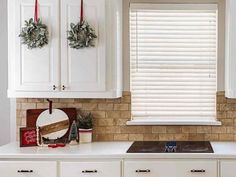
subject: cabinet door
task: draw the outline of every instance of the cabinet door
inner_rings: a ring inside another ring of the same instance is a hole
[[[105,61],[105,0],[84,0],[84,17],[87,22],[94,28],[96,33],[98,37],[96,41],[95,47],[80,49],[71,49],[68,45],[67,34],[68,36],[68,30],[70,30],[70,23],[78,24],[80,17],[80,0],[61,0],[61,79],[61,85],[66,87],[62,91],[105,91],[106,62]]]
[[[220,164],[220,177],[235,177],[236,169],[236,161],[221,161]]]
[[[119,161],[111,161],[107,162],[61,162],[60,165],[60,176],[63,177],[121,177],[121,162]]]
[[[1,177],[57,177],[57,167],[56,162],[32,162],[16,161],[18,162],[1,161],[0,163],[0,167]]]
[[[124,166],[124,177],[144,177],[142,176],[149,177],[217,177],[217,161],[206,161],[202,160],[202,161],[175,160],[167,161],[169,160],[156,161],[147,160],[149,161],[143,161],[139,160],[141,161],[125,161]]]
[[[21,29],[24,25],[26,20],[34,17],[34,0],[15,0],[15,22],[10,22],[15,24],[15,34],[11,34],[16,38],[15,47],[15,91],[54,91],[53,85],[58,86],[59,84],[59,20],[59,0],[39,0],[39,18],[42,19],[43,23],[47,25],[49,30],[49,44],[40,49],[28,49],[26,45],[21,44],[20,38],[18,37],[21,31]],[[11,9],[11,7],[8,8]]]

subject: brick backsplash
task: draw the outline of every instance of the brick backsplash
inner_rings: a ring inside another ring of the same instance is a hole
[[[130,92],[123,92],[123,97],[115,99],[52,99],[54,108],[60,108],[73,107],[79,110],[92,112],[95,118],[94,122],[95,122],[93,137],[93,141],[124,141],[145,140],[143,141],[152,140],[200,140],[223,141],[232,141],[236,140],[236,99],[226,99],[223,92],[217,92],[217,119],[222,122],[222,126],[126,126],[126,122],[131,118],[131,96]],[[17,138],[18,140],[19,127],[24,127],[26,124],[26,109],[35,109],[48,108],[48,102],[44,99],[34,99],[26,98],[24,99],[17,99],[17,113],[16,117],[17,121]]]

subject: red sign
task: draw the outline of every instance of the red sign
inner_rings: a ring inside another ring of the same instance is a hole
[[[37,146],[37,133],[36,128],[20,128],[20,147],[26,147],[33,146]]]

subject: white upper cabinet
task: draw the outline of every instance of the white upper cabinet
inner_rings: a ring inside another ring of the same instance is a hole
[[[29,20],[30,18],[34,17],[34,0],[16,0],[14,6],[15,4],[15,10],[13,19],[9,18],[9,29],[15,29],[15,31],[9,32],[9,51],[10,55],[11,71],[10,75],[13,76],[9,79],[16,78],[14,83],[10,81],[15,91],[46,91],[53,92],[53,86],[59,84],[59,53],[59,18],[58,20],[59,12],[59,0],[40,0],[40,17],[43,21],[48,27],[50,39],[49,44],[41,49],[34,49],[32,50],[28,49],[26,45],[21,44],[20,37],[18,37],[20,33],[22,28],[25,24],[25,20]],[[13,10],[9,6],[10,14]]]
[[[226,97],[231,98],[236,98],[236,49],[235,51],[236,45],[236,24],[235,17],[236,5],[236,1],[234,0],[226,0],[226,33],[225,38],[226,36],[225,47],[225,54],[226,52],[225,61],[225,93]]]
[[[61,0],[61,48],[63,49],[61,52],[61,79],[62,87],[64,84],[64,91],[105,91],[106,87],[105,82],[106,80],[105,75],[106,77],[105,43],[105,35],[106,31],[104,27],[105,21],[105,0],[86,0],[84,3],[84,17],[87,22],[93,27],[98,35],[98,41],[97,39],[95,47],[82,49],[79,50],[70,48],[68,44],[67,35],[67,31],[70,30],[70,24],[72,23],[77,24],[80,19],[80,1],[76,0]]]
[[[95,47],[80,49],[73,49],[69,47],[67,38],[68,32],[71,23],[77,24],[80,20],[80,12],[81,0],[38,0],[39,4],[39,18],[48,26],[49,32],[49,44],[40,49],[29,49],[21,43],[19,36],[21,29],[24,25],[24,21],[34,17],[34,0],[14,0],[8,1],[9,15],[8,29],[9,51],[9,80],[8,97],[52,98],[113,98],[122,96],[122,0],[84,0],[84,18],[95,30],[97,37]]]

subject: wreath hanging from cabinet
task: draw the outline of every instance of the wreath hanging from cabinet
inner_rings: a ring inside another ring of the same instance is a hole
[[[81,0],[80,18],[80,22],[76,23],[78,24],[71,23],[70,25],[70,29],[68,32],[68,36],[67,38],[69,42],[69,46],[74,49],[80,49],[88,47],[94,47],[95,45],[95,40],[97,37],[95,33],[95,30],[84,20],[83,9],[83,0]]]
[[[31,18],[27,21],[27,19],[25,22],[25,26],[23,27],[19,36],[21,39],[22,44],[27,45],[28,49],[41,48],[48,44],[48,40],[49,36],[48,27],[44,24],[43,24],[41,19],[38,18],[38,0],[35,0],[35,7],[34,18],[35,19]]]

